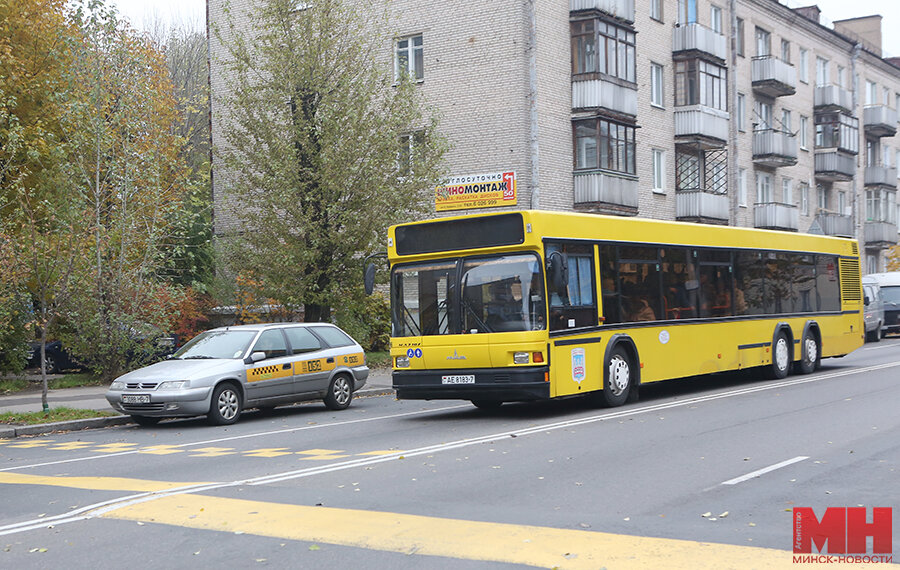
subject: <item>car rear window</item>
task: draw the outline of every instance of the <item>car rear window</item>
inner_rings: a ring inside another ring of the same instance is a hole
[[[304,327],[288,327],[285,331],[291,346],[292,353],[296,354],[309,352],[317,350],[321,348],[321,343],[317,337]]]
[[[354,340],[341,330],[336,327],[328,326],[319,326],[317,327],[310,327],[318,335],[331,347],[338,347],[349,346],[355,344]]]

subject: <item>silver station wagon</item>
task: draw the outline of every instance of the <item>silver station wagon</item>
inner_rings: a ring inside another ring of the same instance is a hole
[[[232,326],[213,329],[199,334],[166,360],[125,374],[114,381],[105,395],[113,409],[132,416],[140,425],[153,425],[163,418],[206,415],[210,423],[217,425],[231,424],[237,421],[243,409],[254,408],[266,409],[281,404],[321,398],[329,409],[342,410],[349,406],[354,392],[364,386],[369,372],[362,347],[337,326],[324,323],[281,323]]]

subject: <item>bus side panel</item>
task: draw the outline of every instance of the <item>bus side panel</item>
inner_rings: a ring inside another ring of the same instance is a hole
[[[838,356],[846,355],[864,344],[864,325],[862,311],[858,313],[835,316],[824,316],[815,318],[820,328],[822,339],[821,353],[823,357]],[[802,326],[799,330],[802,335]]]
[[[700,324],[641,328],[628,331],[636,346],[641,360],[641,383],[647,383],[662,380],[716,372],[739,366],[734,349],[728,349],[730,334],[725,330]]]
[[[603,357],[607,339],[605,335],[576,339],[565,337],[551,340],[551,397],[581,394],[602,389],[603,381]]]

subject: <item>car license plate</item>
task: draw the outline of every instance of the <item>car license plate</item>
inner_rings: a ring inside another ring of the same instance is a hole
[[[442,378],[442,384],[475,384],[475,375],[443,375]]]
[[[150,404],[150,396],[146,394],[140,394],[138,395],[122,395],[122,402],[128,404]]]

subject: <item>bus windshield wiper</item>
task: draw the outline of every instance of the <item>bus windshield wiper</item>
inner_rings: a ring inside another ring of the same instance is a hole
[[[477,312],[473,309],[469,302],[465,297],[464,294],[462,298],[462,303],[466,310],[471,314],[473,318],[476,322],[478,326],[486,332],[494,332],[480,317]]]

